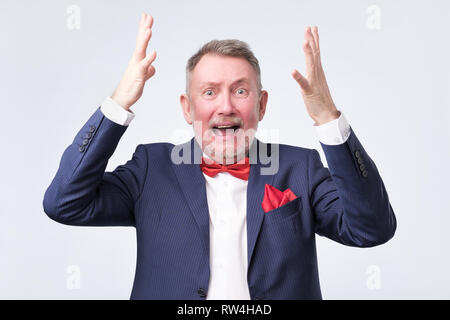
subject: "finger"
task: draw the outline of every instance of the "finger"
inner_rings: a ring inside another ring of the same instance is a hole
[[[139,28],[143,28],[144,23],[146,18],[146,13],[143,12],[141,16],[141,18]]]
[[[145,29],[145,23],[147,18],[147,14],[146,13],[142,13],[142,14],[139,26],[137,38],[137,43],[138,43],[142,36]]]
[[[145,27],[152,28],[153,22],[154,21],[153,16],[149,15],[147,15],[147,17]]]
[[[305,34],[305,38],[309,43],[313,51],[313,53],[316,53],[318,49],[317,49],[314,37],[312,33],[311,27],[308,26],[306,29]]]
[[[152,28],[153,23],[153,19],[154,20],[152,16],[145,13],[143,13],[144,17],[141,27],[144,28]]]
[[[318,52],[320,52],[319,37],[318,31],[318,27],[316,26],[314,26],[312,30],[312,34],[315,42],[316,47]]]
[[[143,14],[141,20],[138,34],[136,42],[135,57],[136,59],[141,60],[145,58],[146,54],[146,50],[152,33],[151,28],[153,24],[153,17],[144,13]]]
[[[144,24],[145,26],[145,21],[147,18],[147,17],[146,13],[142,13],[141,18],[139,25],[138,32],[136,39],[136,45],[135,49],[133,53],[133,56],[137,56],[139,51],[141,50],[140,45],[142,43],[142,39],[144,35],[145,31]]]
[[[139,60],[139,61],[145,58],[146,56],[146,52],[148,45],[150,39],[152,34],[152,30],[149,28],[144,28],[146,29],[142,30],[138,38],[135,51],[135,58]]]
[[[312,34],[314,41],[316,49],[315,53],[314,51],[314,56],[316,63],[317,66],[321,66],[321,60],[320,51],[319,40],[318,27],[316,26],[315,25],[312,29]]]
[[[309,78],[307,79],[311,78],[314,73],[314,69],[315,63],[312,49],[306,35],[307,31],[305,31],[305,39],[303,43],[303,49],[305,56],[306,72],[306,76]]]
[[[292,76],[297,82],[303,90],[307,92],[309,89],[309,83],[307,79],[296,69],[294,69],[291,74]]]
[[[147,68],[151,65],[156,58],[156,51],[153,51],[149,53],[142,61],[144,67]]]

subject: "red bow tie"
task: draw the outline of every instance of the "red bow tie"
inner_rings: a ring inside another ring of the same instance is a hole
[[[236,177],[243,180],[248,180],[250,169],[249,159],[247,156],[245,159],[245,163],[242,163],[242,159],[239,163],[228,165],[219,164],[210,159],[206,160],[213,163],[206,163],[205,159],[206,158],[202,157],[202,162],[200,165],[201,170],[207,175],[211,177],[215,176],[220,172],[227,172]]]

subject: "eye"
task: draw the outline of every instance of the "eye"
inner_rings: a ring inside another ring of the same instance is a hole
[[[215,93],[211,90],[207,90],[203,93],[208,96],[211,96]]]
[[[236,93],[239,95],[244,95],[247,91],[245,89],[241,88],[237,90],[236,89]]]

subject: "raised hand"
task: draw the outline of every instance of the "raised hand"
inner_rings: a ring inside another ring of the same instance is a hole
[[[146,52],[148,44],[152,34],[153,17],[143,12],[141,19],[136,43],[136,47],[128,66],[118,86],[112,95],[111,98],[127,110],[142,96],[145,82],[155,74],[155,69],[152,64],[156,57],[156,52],[152,51],[147,56]]]
[[[311,31],[311,27],[305,28],[303,48],[305,54],[306,64],[306,74],[304,77],[296,68],[292,73],[293,78],[297,81],[301,88],[302,94],[307,111],[310,116],[316,123],[317,126],[338,118],[340,114],[335,106],[330,93],[325,76],[321,63],[318,30],[316,25]]]

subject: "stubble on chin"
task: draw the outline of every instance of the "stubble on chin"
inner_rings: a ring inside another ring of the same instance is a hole
[[[211,130],[211,133],[205,132],[205,136],[203,139],[203,152],[216,162],[223,164],[231,164],[241,162],[248,154],[250,145],[253,140],[254,135],[247,136],[241,132],[233,139],[228,139],[224,140],[216,136]]]

